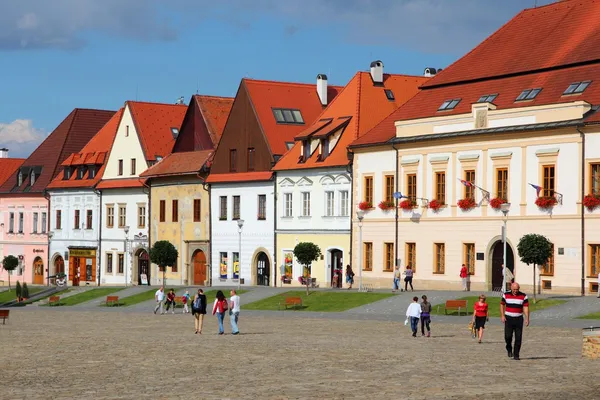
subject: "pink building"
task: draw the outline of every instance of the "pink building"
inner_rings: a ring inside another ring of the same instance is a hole
[[[83,109],[74,109],[42,143],[0,186],[0,260],[9,254],[19,258],[20,265],[12,274],[11,279],[34,284],[45,284],[47,276],[48,254],[48,240],[49,202],[45,187],[62,171],[60,165],[72,153],[79,152],[113,115],[113,111]],[[6,282],[8,278],[6,271],[0,269],[0,281]]]

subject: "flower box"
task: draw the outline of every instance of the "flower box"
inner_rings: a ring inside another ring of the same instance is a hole
[[[583,205],[589,210],[587,211],[592,211],[600,206],[600,195],[590,194],[589,194],[584,197],[583,201]]]
[[[386,211],[390,210],[395,208],[395,203],[392,201],[381,201],[378,206],[381,210]]]
[[[467,198],[459,200],[458,200],[457,204],[460,209],[464,211],[466,211],[471,210],[471,209],[476,207],[476,203],[474,199],[472,198]]]
[[[363,201],[359,203],[358,206],[359,209],[365,211],[373,208],[373,206],[371,202],[369,202]]]
[[[555,197],[551,196],[541,196],[543,197],[539,197],[535,200],[535,204],[540,208],[543,209],[547,209],[551,208],[557,204],[557,201]]]
[[[414,209],[416,206],[417,205],[415,201],[410,199],[407,199],[400,202],[399,206],[404,210],[407,211]]]
[[[506,202],[505,199],[497,198],[493,198],[489,203],[489,204],[493,209],[498,210],[502,207],[500,206]]]
[[[442,206],[442,205],[438,200],[434,199],[428,203],[428,208],[435,212],[439,211]]]

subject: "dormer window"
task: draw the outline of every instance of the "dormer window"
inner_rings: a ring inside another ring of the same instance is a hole
[[[522,92],[521,93],[516,99],[515,101],[519,101],[532,100],[540,93],[542,89],[540,88],[535,88],[533,89],[527,89]]]
[[[71,177],[71,169],[70,167],[66,167],[64,168],[64,172],[63,179],[65,180],[69,180]]]
[[[22,171],[19,171],[18,176],[18,187],[20,187],[23,183],[23,175]]]
[[[77,175],[76,179],[81,180],[85,175],[86,170],[85,167],[82,166],[77,169]]]
[[[309,158],[311,154],[310,149],[311,148],[309,140],[304,140],[302,146],[302,153],[301,162],[305,162]]]
[[[497,92],[496,94],[489,94],[481,96],[477,101],[477,103],[493,103],[493,102],[496,98],[498,96]]]
[[[563,94],[563,95],[574,94],[579,94],[583,92],[591,83],[591,81],[584,81],[580,82],[575,82],[570,84]]]
[[[438,109],[438,111],[441,111],[452,110],[460,103],[461,99],[451,99],[443,102],[441,106]]]
[[[88,179],[92,179],[95,178],[96,174],[96,166],[90,166],[89,169]]]
[[[321,139],[320,148],[319,161],[323,161],[324,160],[328,157],[329,153],[329,139],[327,138],[323,138],[325,139]]]
[[[35,172],[32,171],[30,177],[30,186],[33,186],[34,185],[36,180],[36,176]]]

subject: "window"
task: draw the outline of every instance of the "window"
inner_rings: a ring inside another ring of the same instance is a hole
[[[227,252],[220,252],[220,266],[219,264],[220,270],[220,278],[225,279],[228,277],[228,265]]]
[[[119,228],[122,228],[126,226],[126,205],[119,204],[119,214],[118,219],[119,217],[118,223]]]
[[[240,218],[240,196],[232,196],[232,198],[233,206],[232,204],[233,212],[232,219],[235,220],[241,219]]]
[[[600,244],[591,244],[590,247],[590,267],[589,276],[594,278],[597,277],[598,273],[600,273]]]
[[[20,187],[23,183],[23,175],[22,171],[19,171],[18,175],[17,179],[18,177],[18,186]]]
[[[388,89],[383,90],[385,91],[386,98],[391,101],[395,100],[394,94],[393,94],[392,90]]]
[[[320,149],[319,153],[320,153],[318,158],[317,161],[322,161],[326,159],[329,155],[329,138],[325,138],[320,140]]]
[[[332,191],[327,191],[326,193],[325,191],[326,203],[326,216],[330,217],[335,215],[334,214],[334,192]]]
[[[247,170],[250,171],[254,171],[255,167],[255,149],[253,148],[248,148],[247,153]]]
[[[146,222],[146,205],[144,204],[138,204],[138,228],[145,228]]]
[[[124,255],[123,253],[119,253],[118,256],[118,266],[117,273],[119,274],[123,274],[124,272]]]
[[[172,222],[178,222],[178,200],[172,200]]]
[[[135,175],[136,173],[136,159],[134,158],[132,159],[131,160],[131,171],[130,175]]]
[[[475,261],[476,257],[475,252],[475,243],[464,243],[463,246],[463,262],[467,268],[468,274],[473,276],[475,273]]]
[[[37,233],[38,231],[38,218],[39,216],[37,212],[34,212],[33,215],[33,222],[32,231],[33,233]]]
[[[74,210],[74,229],[80,229],[80,210]]]
[[[30,178],[30,186],[33,186],[34,185],[36,180],[36,176],[35,172],[32,172]]]
[[[18,231],[18,233],[22,234],[24,231],[24,216],[23,212],[19,212]]]
[[[406,243],[405,246],[405,250],[406,254],[405,254],[407,266],[411,266],[414,274],[416,271],[416,243]]]
[[[232,253],[233,279],[238,279],[239,277],[239,254],[238,252],[234,252]]]
[[[121,176],[123,175],[123,160],[121,159],[119,160],[118,161],[118,175]]]
[[[581,82],[575,82],[570,84],[563,94],[563,95],[574,94],[578,94],[583,92],[591,83],[591,81],[585,81]]]
[[[292,197],[292,193],[285,193],[284,196],[284,216],[287,217],[291,217],[293,216]]]
[[[384,271],[392,271],[394,267],[395,263],[394,261],[395,257],[394,250],[394,243],[384,243]]]
[[[45,234],[47,230],[47,214],[46,212],[42,212],[41,219],[41,233]]]
[[[196,222],[200,222],[201,220],[201,199],[194,199],[193,206],[193,221]]]
[[[394,175],[386,175],[385,178],[385,201],[389,202],[393,202],[394,200],[393,193],[394,195],[395,189],[395,179]]]
[[[220,199],[220,211],[219,215],[220,215],[219,219],[222,220],[227,220],[227,196],[221,196]]]
[[[88,179],[92,179],[95,178],[96,174],[96,166],[90,166],[89,169]]]
[[[86,171],[85,167],[79,167],[77,170],[77,174],[76,179],[80,180],[83,179],[84,176]]]
[[[166,201],[164,200],[160,200],[159,205],[159,222],[165,222],[166,218]]]
[[[590,193],[597,195],[600,195],[600,163],[590,164]]]
[[[111,228],[114,227],[114,205],[110,204],[109,206],[107,203],[106,208],[106,226],[107,228]]]
[[[451,110],[453,109],[460,103],[461,99],[451,99],[443,102],[441,106],[438,109],[438,111]]]
[[[436,182],[436,193],[435,197],[438,202],[443,205],[445,204],[445,197],[446,189],[445,185],[446,181],[445,180],[446,176],[445,172],[436,172],[435,176]]]
[[[506,201],[508,200],[508,168],[498,168],[496,171],[496,189],[497,197]]]
[[[370,271],[372,270],[373,246],[372,242],[365,242],[363,243],[364,255],[363,266],[363,270]]]
[[[92,229],[93,225],[93,221],[92,223],[93,217],[93,210],[86,210],[86,229]]]
[[[14,227],[15,219],[14,212],[11,212],[9,215],[9,233],[14,233]],[[58,211],[57,212],[58,214]]]
[[[310,199],[310,192],[303,192],[302,195],[302,216],[306,217],[311,215],[310,212],[310,206],[311,208]]]
[[[438,274],[445,274],[445,243],[434,243],[435,256],[434,263],[434,268],[433,273]]]
[[[368,203],[373,204],[373,177],[371,176],[367,176],[365,177],[364,178],[364,201]]]
[[[339,215],[342,216],[348,216],[348,202],[349,198],[348,191],[341,191],[339,192],[340,196],[340,211]]]
[[[553,276],[554,274],[554,266],[555,262],[554,253],[554,244],[551,244],[551,254],[546,264],[542,265],[540,269],[540,274],[542,275],[549,276]]]
[[[258,220],[266,220],[266,195],[258,195],[258,217],[257,215]]]
[[[477,103],[493,103],[493,102],[498,95],[499,94],[487,94],[489,95],[484,95],[480,97],[477,101]]]
[[[474,200],[475,194],[475,188],[472,186],[468,186],[464,185],[464,198],[473,198]],[[475,170],[467,170],[463,173],[465,174],[465,178],[464,178],[466,182],[475,183],[476,176],[475,175]]]
[[[310,141],[306,140],[305,139],[302,143],[302,162],[304,162],[310,157],[311,153],[311,148]]]
[[[531,100],[535,98],[541,91],[543,89],[539,88],[534,88],[536,89],[527,89],[522,92],[521,93],[516,99],[515,101]]]
[[[126,125],[125,136],[128,137],[129,135],[129,125]]]
[[[113,273],[113,254],[111,253],[106,253],[106,273],[111,274]]]
[[[541,168],[543,168],[543,176],[542,191],[544,197],[549,197],[554,196],[555,184],[555,165],[545,165]]]
[[[71,168],[69,167],[65,167],[64,170],[63,180],[69,180],[71,177]],[[19,183],[19,187],[21,184],[22,183]]]
[[[62,214],[61,210],[56,210],[56,222],[55,229],[62,229]],[[11,232],[12,230],[12,225],[11,227]],[[11,214],[12,216],[12,213]],[[14,217],[13,218],[14,220]]]
[[[416,199],[417,195],[417,178],[416,174],[409,174],[406,176],[407,180],[407,188],[406,192],[409,199],[414,200]]]
[[[278,123],[301,124],[305,124],[300,110],[290,109],[274,108],[272,109],[276,122]]]
[[[230,172],[236,172],[237,170],[237,150],[235,149],[230,149],[229,162],[229,168]]]

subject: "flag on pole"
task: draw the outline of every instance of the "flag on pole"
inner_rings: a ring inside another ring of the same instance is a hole
[[[536,191],[536,194],[538,198],[540,193],[540,192],[543,188],[537,185],[536,185],[529,183],[529,185],[533,187]]]
[[[472,182],[461,179],[459,179],[462,184],[467,187],[474,187],[474,184]]]
[[[397,199],[408,198],[408,197],[404,195],[400,192],[394,192],[393,194],[393,198]]]

